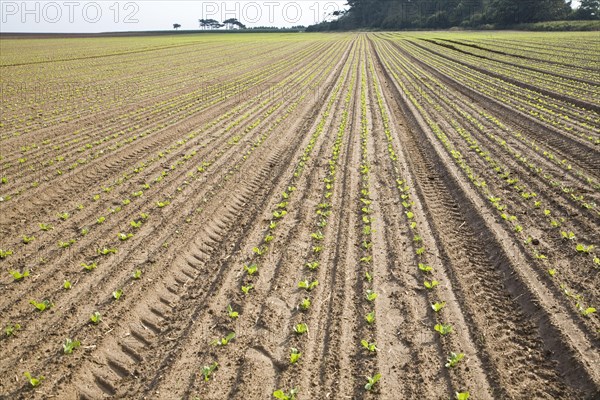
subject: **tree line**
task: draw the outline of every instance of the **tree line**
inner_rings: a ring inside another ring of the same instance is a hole
[[[308,27],[307,31],[338,30],[346,30],[360,28],[387,29],[446,29],[452,27],[475,28],[489,26],[499,28],[528,23],[572,19],[583,20],[596,20],[600,18],[600,0],[582,0],[579,7],[574,10],[571,6],[571,1],[559,0],[346,0],[350,8],[346,11],[338,13],[341,17],[334,21],[322,23]]]

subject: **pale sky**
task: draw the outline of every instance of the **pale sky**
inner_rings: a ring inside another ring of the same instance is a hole
[[[111,0],[54,0],[0,0],[0,32],[39,32],[90,33],[119,31],[171,30],[174,23],[182,24],[182,30],[199,29],[198,19],[214,19],[220,21],[230,18],[236,18],[248,27],[257,26],[267,26],[290,27],[296,25],[309,25],[320,22],[325,18],[331,19],[332,11],[347,9],[346,0],[179,0],[175,1],[159,0],[137,0],[133,1]],[[573,0],[573,8],[578,7],[579,1]]]
[[[230,18],[236,18],[248,27],[257,26],[267,26],[290,27],[296,25],[309,25],[320,22],[331,12],[347,8],[345,0],[213,0],[185,0],[181,1],[149,0],[124,1],[120,0],[54,0],[0,0],[0,32],[39,32],[90,33],[119,31],[172,30],[174,22],[182,25],[181,30],[192,30],[199,29],[198,19],[214,19],[220,21]]]

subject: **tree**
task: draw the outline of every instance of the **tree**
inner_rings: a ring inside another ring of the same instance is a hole
[[[236,26],[240,29],[245,29],[246,27],[245,25],[240,22],[235,18],[231,18],[224,21],[223,20],[223,24],[227,26],[227,29],[233,29],[234,26]]]
[[[200,27],[204,29],[208,28],[213,29],[222,27],[224,26],[217,21],[213,19],[199,19]]]
[[[181,27],[181,25],[177,23],[174,23],[173,26],[174,29],[176,30]]]
[[[587,20],[596,20],[600,19],[600,0],[581,0],[579,8],[575,11],[574,16],[576,19]]]

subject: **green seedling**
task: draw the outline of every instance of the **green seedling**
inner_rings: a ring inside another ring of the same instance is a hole
[[[246,286],[242,286],[241,289],[243,293],[247,295],[252,288],[253,290],[253,286],[254,285],[250,284]]]
[[[371,290],[367,290],[366,295],[366,299],[369,301],[374,301],[378,296],[378,295],[375,291]]]
[[[35,236],[32,235],[32,236],[23,235],[22,238],[22,242],[25,244],[27,244],[35,240]]]
[[[415,255],[421,255],[425,253],[426,249],[424,246],[422,247],[421,247],[417,249],[416,249],[415,253],[417,254]]]
[[[296,388],[292,388],[289,393],[286,394],[283,390],[276,390],[273,394],[274,397],[280,400],[296,400],[296,396],[298,392]]]
[[[75,239],[71,239],[65,242],[63,241],[59,241],[58,246],[58,247],[63,248],[67,248],[69,247],[77,241]]]
[[[298,323],[300,324],[295,325],[293,329],[295,333],[301,335],[308,332],[308,328],[307,324],[303,323]]]
[[[259,248],[260,247],[255,247],[252,249],[253,253],[260,257],[260,256],[264,255],[268,251],[268,247],[266,246],[262,246]]]
[[[276,211],[272,214],[275,219],[280,219],[287,215],[287,211],[286,210],[282,210],[280,211]]]
[[[132,233],[124,234],[126,233],[118,233],[117,237],[118,235],[119,240],[124,241],[125,241],[134,236]]]
[[[73,351],[81,345],[80,341],[74,340],[67,338],[63,344],[63,350],[64,354],[72,354]]]
[[[214,340],[211,344],[214,345],[221,346],[225,346],[229,344],[236,336],[235,332],[230,332],[226,337]]]
[[[304,298],[301,302],[299,306],[301,310],[305,311],[309,309],[311,305],[311,302],[309,298]]]
[[[66,221],[70,216],[71,215],[67,212],[63,212],[63,213],[58,214],[58,216],[61,220]]]
[[[203,366],[202,371],[201,371],[204,378],[204,382],[209,381],[211,374],[218,368],[218,364],[217,362],[213,362],[210,366]]]
[[[48,231],[54,228],[52,226],[51,224],[39,223],[40,230],[44,231]]]
[[[380,380],[381,376],[381,375],[379,372],[372,377],[367,376],[368,383],[364,386],[367,391],[371,391],[376,383]]]
[[[372,282],[373,276],[367,271],[365,271],[365,278],[369,283]]]
[[[274,236],[272,235],[266,235],[264,239],[264,243],[270,243],[274,238]]]
[[[232,306],[230,305],[228,305],[227,308],[227,312],[229,317],[233,319],[235,319],[239,317],[239,313],[233,310]]]
[[[470,397],[470,393],[468,392],[456,392],[455,395],[456,400],[468,400]]]
[[[134,222],[136,221],[131,221],[129,224],[132,228],[137,229],[141,228],[142,226],[142,221]]]
[[[433,271],[433,268],[430,266],[426,265],[422,263],[419,263],[418,266],[421,271],[427,273],[429,273]]]
[[[305,264],[310,270],[316,270],[319,266],[319,262],[315,261],[313,262],[309,262]]]
[[[156,203],[158,208],[163,208],[169,205],[170,205],[170,201],[168,200],[164,200],[166,201],[159,201]]]
[[[13,254],[14,253],[10,250],[4,250],[0,249],[0,259],[4,259]]]
[[[300,358],[302,353],[296,348],[291,348],[290,359],[290,363],[293,364],[297,363],[298,362]]]
[[[585,308],[581,305],[578,302],[577,306],[580,312],[583,316],[588,316],[596,312],[597,311],[596,308],[592,307]]]
[[[105,222],[106,218],[103,216],[100,217],[96,220],[97,224],[103,224]]]
[[[41,302],[38,302],[34,300],[30,300],[30,304],[32,304],[35,308],[41,312],[42,312],[49,308],[53,306],[53,305],[50,301],[46,299]]]
[[[590,252],[594,250],[595,246],[593,245],[586,246],[586,245],[581,244],[577,244],[576,248],[577,252],[589,254]]]
[[[320,232],[311,233],[311,237],[315,240],[319,240],[319,241],[324,239],[324,235],[319,231]]]
[[[86,236],[89,232],[89,229],[87,228],[82,228],[81,233],[82,236]]]
[[[361,340],[361,345],[366,349],[371,352],[376,352],[378,349],[375,342],[371,343],[370,343],[366,340],[362,339],[364,340]]]
[[[367,314],[366,313],[365,319],[368,324],[373,324],[375,321],[375,311],[373,311]]]
[[[16,335],[19,330],[21,330],[21,325],[17,323],[18,324],[13,324],[15,325],[9,323],[4,329],[4,332],[7,337],[13,336],[17,336]]]
[[[272,230],[274,230],[277,226],[277,222],[271,221],[269,225],[269,229]]]
[[[246,265],[245,264],[244,269],[248,274],[250,276],[251,276],[255,275],[258,271],[258,267],[256,264],[252,264],[250,265]]]
[[[132,273],[132,278],[136,280],[140,279],[142,274],[142,272],[139,268]]]
[[[44,376],[34,377],[28,372],[24,372],[24,376],[28,379],[29,382],[32,387],[36,387],[39,386],[44,379]]]
[[[97,325],[98,323],[102,321],[102,317],[100,312],[96,311],[90,316],[90,320],[92,323]]]
[[[81,265],[85,271],[89,272],[97,268],[97,264],[94,262],[90,264],[88,264],[82,263]]]
[[[365,256],[360,259],[360,262],[367,263],[365,264],[370,264],[372,261],[372,256]]]
[[[447,302],[443,301],[441,302],[437,302],[431,305],[432,309],[436,312],[438,312],[445,307],[446,303]]]
[[[435,280],[431,280],[433,281],[424,281],[424,285],[426,288],[431,290],[432,289],[439,285],[439,282]]]
[[[313,246],[312,249],[313,253],[320,253],[323,249],[323,247],[319,246]]]
[[[69,280],[65,280],[63,284],[63,288],[67,290],[72,288],[72,284]]]
[[[117,254],[117,249],[113,248],[109,248],[103,247],[105,248],[99,249],[98,248],[97,253],[101,255]]]
[[[451,352],[449,358],[447,359],[448,361],[445,365],[446,368],[452,368],[456,366],[464,357],[464,353],[457,353]]]
[[[299,282],[298,287],[301,288],[305,289],[305,290],[310,292],[311,291],[318,286],[319,283],[318,280],[316,280],[312,282],[309,283],[308,279],[303,281]]]
[[[141,216],[142,220],[147,220],[149,218],[149,214],[145,213],[140,213],[140,218]]]
[[[13,270],[9,272],[12,276],[15,282],[16,281],[20,281],[29,276],[30,274],[29,270],[25,270],[22,274],[20,271]]]
[[[561,231],[561,236],[562,234],[563,239],[571,240],[575,240],[576,238],[574,233],[570,231],[569,232]]]
[[[123,291],[122,289],[118,289],[112,293],[112,295],[115,300],[119,300],[122,296],[123,295]]]
[[[452,326],[448,324],[437,324],[434,326],[434,330],[438,332],[439,334],[443,336],[448,334],[452,332]]]

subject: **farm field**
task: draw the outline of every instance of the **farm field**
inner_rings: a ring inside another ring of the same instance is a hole
[[[301,399],[600,399],[600,218],[600,39],[596,33],[418,33],[262,34],[214,34],[137,37],[0,39],[1,103],[0,140],[0,399]]]

